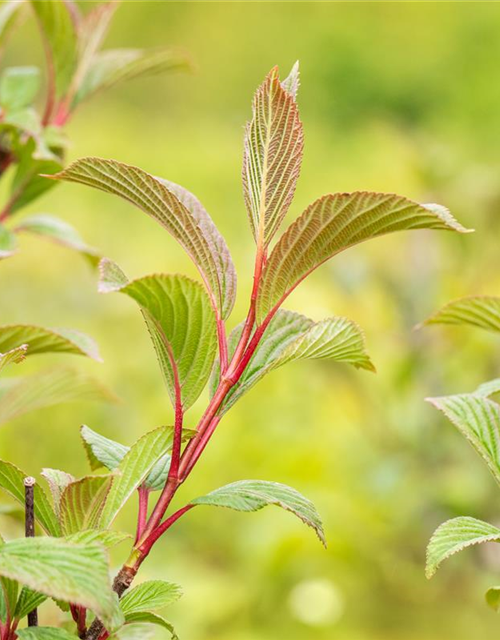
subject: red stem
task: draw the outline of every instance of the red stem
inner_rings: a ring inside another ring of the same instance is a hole
[[[143,533],[144,529],[146,525],[148,509],[149,494],[149,490],[145,485],[141,485],[138,490],[139,500],[138,518],[136,536],[136,542],[140,539]]]
[[[147,556],[155,542],[184,514],[196,505],[189,504],[188,505],[180,509],[157,527],[152,532],[141,545],[139,549],[143,557]]]

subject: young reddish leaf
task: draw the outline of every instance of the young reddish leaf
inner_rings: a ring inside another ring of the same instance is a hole
[[[427,324],[441,324],[466,325],[473,326],[496,332],[500,332],[500,297],[494,296],[469,296],[453,301],[447,304],[441,309],[424,322]]]
[[[77,41],[74,24],[68,6],[64,0],[31,0],[31,5],[39,22],[42,35],[45,40],[45,47],[48,58],[49,72],[54,74],[56,93],[61,98],[69,86],[76,67],[78,54],[77,49]]]
[[[190,203],[186,207],[173,192],[167,188],[163,182],[138,168],[114,161],[95,158],[85,158],[75,162],[54,177],[57,179],[84,184],[119,196],[137,206],[160,224],[178,241],[188,254],[198,269],[207,288],[213,305],[223,318],[227,317],[234,303],[235,292],[231,276],[224,271],[230,261],[227,247],[206,211],[183,192],[183,199]]]
[[[278,306],[303,279],[324,262],[338,253],[363,241],[400,230],[431,228],[467,232],[444,207],[437,205],[421,205],[398,195],[364,192],[328,194],[311,204],[299,218],[291,224],[275,246],[266,264],[257,301],[257,322],[263,322],[267,314]]]
[[[426,574],[427,578],[431,578],[445,559],[469,546],[480,544],[486,542],[500,542],[500,529],[486,522],[470,517],[457,517],[442,524],[434,533],[427,548]]]
[[[0,352],[6,352],[22,345],[27,345],[26,356],[44,353],[65,353],[86,356],[98,361],[102,361],[96,343],[87,335],[78,331],[70,329],[51,329],[30,325],[19,324],[0,326]]]
[[[88,476],[70,483],[62,493],[60,503],[60,521],[63,535],[68,535],[83,530],[97,528],[99,520],[115,477],[111,475],[101,475],[99,476]]]
[[[109,291],[114,289],[131,297],[139,304],[147,324],[173,405],[175,402],[175,378],[177,374],[180,385],[182,402],[185,409],[191,406],[206,385],[213,365],[217,345],[215,317],[207,295],[201,285],[183,276],[158,275],[148,276],[123,284],[124,277],[115,264],[106,259],[101,262],[100,268],[103,285],[100,290]],[[112,278],[116,278],[114,286]]]
[[[321,519],[313,503],[294,489],[286,485],[274,482],[255,480],[244,480],[227,485],[213,491],[206,495],[191,501],[191,505],[206,505],[226,507],[239,511],[245,511],[250,512],[259,510],[268,505],[276,505],[292,513],[298,517],[307,525],[313,528],[321,542],[326,546],[325,538]]]
[[[280,84],[278,68],[273,68],[255,94],[253,106],[253,116],[246,129],[243,166],[243,183],[245,202],[256,243],[267,245],[279,227],[292,201],[300,171],[303,149],[303,131],[296,103],[292,94]]]

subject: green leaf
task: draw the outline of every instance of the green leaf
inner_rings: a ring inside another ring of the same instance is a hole
[[[160,610],[168,606],[179,599],[183,593],[179,585],[161,580],[151,580],[142,583],[127,592],[122,598],[120,602],[122,610],[126,617],[133,613],[154,610]]]
[[[352,192],[323,196],[309,206],[301,216],[291,224],[275,246],[266,264],[257,301],[257,322],[262,322],[270,311],[282,302],[301,281],[320,265],[338,253],[363,241],[400,230],[431,228],[467,232],[444,207],[437,205],[421,205],[398,195],[364,192]]]
[[[28,615],[32,611],[43,603],[48,597],[44,595],[26,587],[23,587],[16,605],[14,617],[19,620]]]
[[[81,436],[92,471],[104,467],[113,472],[119,465],[130,448],[106,437],[94,431],[84,424],[80,431]]]
[[[138,611],[138,612],[127,614],[125,617],[127,624],[134,623],[141,623],[141,622],[153,624],[163,627],[169,631],[173,640],[179,640],[179,639],[172,624],[158,614],[147,611]]]
[[[42,35],[45,41],[45,48],[48,58],[49,73],[54,73],[56,94],[59,98],[63,96],[70,84],[77,62],[77,39],[75,29],[69,9],[64,0],[31,0],[31,4],[39,23]]]
[[[121,49],[109,50],[95,54],[89,65],[88,70],[79,87],[73,103],[73,107],[98,92],[112,87],[118,83],[140,77],[151,76],[173,71],[189,71],[192,67],[191,61],[184,52],[170,48],[148,50],[138,49]]]
[[[279,227],[292,201],[300,171],[303,151],[303,131],[296,103],[288,89],[283,88],[280,82],[278,68],[273,68],[255,94],[253,105],[253,116],[246,129],[244,149],[243,172],[243,184],[245,201],[254,237],[257,243],[267,245]]]
[[[138,168],[114,161],[97,158],[83,158],[73,163],[63,171],[55,176],[56,179],[84,184],[119,196],[135,205],[164,227],[181,245],[197,267],[206,286],[213,305],[224,319],[228,316],[234,303],[235,293],[235,279],[227,246],[204,208],[186,194],[182,194],[177,187],[172,186],[176,193],[168,189],[163,182]],[[181,203],[178,194],[185,204]]]
[[[22,640],[77,640],[78,636],[74,635],[63,629],[52,627],[28,627],[17,631],[16,632],[17,636]]]
[[[76,480],[72,475],[63,471],[49,468],[44,468],[41,473],[41,474],[46,480],[49,486],[53,499],[55,511],[58,516],[60,512],[60,503],[61,495],[68,485]]]
[[[462,394],[451,396],[426,399],[430,403],[445,414],[448,419],[452,422],[471,444],[476,451],[484,460],[496,480],[500,485],[500,406],[496,403],[485,398],[474,394]]]
[[[313,503],[291,487],[279,483],[257,480],[244,480],[224,486],[204,496],[191,501],[191,505],[207,505],[225,507],[240,511],[250,512],[259,510],[268,505],[276,505],[294,514],[307,525],[313,528],[321,542],[326,546],[324,533],[320,517]]]
[[[60,504],[60,519],[63,536],[87,529],[93,529],[98,527],[99,520],[115,478],[113,475],[103,475],[99,476],[88,476],[69,484],[62,493]]]
[[[496,332],[500,332],[500,297],[492,296],[470,296],[450,302],[435,314],[425,321],[425,324],[441,324],[464,325],[473,326]]]
[[[374,367],[366,353],[364,337],[359,327],[351,321],[344,318],[330,318],[319,322],[315,322],[299,314],[284,310],[279,310],[271,321],[253,356],[238,382],[229,392],[218,413],[224,413],[245,393],[269,372],[291,361],[305,359],[330,359],[373,371]],[[230,335],[228,352],[233,353],[241,335],[244,324],[240,324]],[[211,389],[213,394],[217,386],[220,372],[216,371],[212,380]]]
[[[131,538],[131,535],[126,533],[109,530],[92,529],[90,530],[84,530],[65,536],[65,540],[79,544],[99,543],[106,548],[110,548],[117,545],[126,540]]]
[[[0,424],[4,423],[32,411],[63,403],[77,401],[102,401],[111,402],[116,401],[116,397],[104,386],[92,376],[69,368],[60,368],[29,376],[4,378],[0,382]]]
[[[39,145],[40,139],[29,138],[25,144],[20,148],[17,154],[17,169],[11,184],[8,208],[11,215],[38,198],[57,184],[54,180],[47,179],[47,175],[57,174],[63,167],[60,159],[46,149],[41,151]]]
[[[121,509],[134,492],[144,481],[153,467],[172,446],[173,438],[173,430],[169,427],[160,427],[146,434],[135,443],[117,468],[118,475],[115,480],[108,495],[107,502],[101,515],[99,524],[104,530],[110,526]]]
[[[4,623],[8,620],[12,620],[16,605],[18,594],[19,585],[16,581],[5,578],[0,578],[0,618]]]
[[[104,467],[113,472],[117,468],[130,448],[122,444],[101,435],[84,425],[81,429],[81,434],[92,471],[98,469]],[[166,482],[170,465],[171,458],[169,454],[165,454],[154,466],[143,484],[151,491],[161,490]],[[183,429],[183,440],[193,437],[194,431],[187,429]]]
[[[96,344],[92,338],[78,331],[70,329],[50,329],[32,325],[17,324],[0,326],[0,351],[5,352],[25,344],[28,345],[26,355],[31,355],[45,353],[64,353],[87,356],[98,361],[102,361]]]
[[[92,266],[96,267],[101,257],[98,250],[86,244],[82,239],[76,229],[66,222],[58,218],[44,214],[39,214],[24,218],[14,229],[17,232],[25,232],[36,235],[54,242],[60,245],[78,252],[89,261]]]
[[[0,575],[19,581],[34,590],[51,597],[83,606],[91,610],[102,619],[106,625],[116,615],[117,597],[112,590],[108,572],[108,562],[106,554],[102,546],[97,544],[78,545],[58,538],[38,537],[13,540],[0,546]]]
[[[0,371],[8,365],[11,364],[17,364],[21,363],[25,359],[28,348],[28,344],[23,344],[19,346],[9,350],[4,353],[0,353]]]
[[[197,197],[180,185],[161,178],[157,178],[170,192],[174,194],[182,205],[189,211],[208,243],[210,251],[210,263],[209,268],[211,273],[207,270],[205,277],[208,282],[207,287],[210,293],[212,286],[217,298],[214,302],[214,307],[220,310],[220,314],[223,319],[229,317],[236,299],[237,283],[237,275],[228,246],[206,210]]]
[[[60,535],[60,528],[56,516],[48,498],[40,486],[37,483],[34,487],[34,506],[35,520],[49,535],[56,536]],[[7,492],[20,503],[24,506],[25,500],[25,494],[24,479],[28,476],[11,463],[0,460],[0,488]]]
[[[4,70],[0,79],[0,104],[6,111],[15,111],[31,105],[35,98],[40,86],[40,72],[38,68],[34,67],[11,67]]]
[[[473,394],[482,396],[487,397],[494,395],[500,391],[500,378],[498,378],[481,384],[474,392]]]
[[[0,223],[0,260],[7,258],[11,256],[16,252],[17,242],[14,234],[4,226]]]
[[[182,402],[184,409],[189,408],[198,397],[208,381],[213,364],[217,347],[216,328],[215,318],[207,295],[201,285],[183,276],[163,274],[148,276],[123,284],[123,274],[116,278],[116,283],[113,288],[112,279],[117,272],[117,267],[106,258],[100,262],[101,280],[100,291],[106,292],[113,289],[127,295],[136,301],[142,310],[166,383],[173,404],[175,404],[176,374],[180,385]]]
[[[150,624],[134,623],[128,623],[112,634],[108,640],[152,640],[157,637]],[[178,640],[178,638],[174,638],[174,640]]]
[[[457,517],[442,524],[434,533],[429,543],[427,551],[426,574],[427,578],[431,578],[445,559],[469,546],[491,541],[500,542],[500,529],[486,522],[470,517]]]
[[[300,62],[296,61],[292,68],[290,73],[285,80],[281,83],[284,90],[290,94],[294,100],[296,100],[298,91],[300,86],[300,76],[299,63]]]
[[[497,612],[500,610],[500,586],[495,586],[488,589],[485,595],[486,602],[490,608]]]

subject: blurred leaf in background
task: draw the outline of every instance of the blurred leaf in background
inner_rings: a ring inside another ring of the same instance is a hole
[[[362,376],[318,362],[291,364],[242,397],[191,481],[191,497],[241,477],[272,477],[303,490],[322,512],[330,544],[327,552],[275,510],[268,509],[247,520],[228,510],[211,516],[193,511],[188,524],[179,523],[152,562],[144,564],[144,578],[180,581],[187,595],[171,608],[170,619],[191,640],[383,640],[465,640],[494,636],[499,619],[484,607],[482,592],[497,581],[500,560],[495,547],[454,558],[455,567],[428,583],[424,575],[425,545],[439,522],[465,513],[499,525],[494,482],[459,437],[422,401],[425,396],[465,392],[498,375],[498,343],[489,333],[433,329],[414,332],[412,328],[449,300],[471,294],[499,295],[498,242],[500,235],[500,95],[495,81],[500,50],[500,6],[496,3],[261,3],[127,2],[116,13],[106,45],[113,49],[132,42],[138,47],[170,45],[185,47],[199,63],[198,75],[161,83],[153,76],[118,88],[85,105],[67,129],[73,142],[67,160],[86,155],[118,158],[185,186],[199,196],[226,237],[239,272],[250,272],[254,245],[247,224],[238,170],[241,165],[242,122],[249,118],[248,92],[275,63],[287,69],[298,57],[308,91],[298,96],[307,139],[300,182],[287,221],[292,220],[326,189],[349,192],[360,188],[405,193],[419,202],[444,202],[475,235],[453,239],[429,233],[388,238],[346,252],[289,300],[292,307],[313,317],[346,316],[362,324],[378,376]],[[74,326],[78,317],[100,344],[103,356],[102,379],[127,401],[115,406],[83,405],[51,409],[13,421],[0,432],[0,455],[21,465],[27,437],[33,451],[25,470],[64,466],[77,477],[87,471],[79,452],[78,426],[84,422],[118,442],[131,442],[153,425],[171,423],[172,416],[142,323],[124,296],[97,296],[94,277],[82,261],[22,234],[19,240],[24,257],[2,262],[0,296],[3,324],[29,320],[44,325]],[[80,230],[83,238],[133,274],[161,271],[195,274],[188,258],[130,205],[83,188],[62,186],[39,202]],[[40,66],[44,60],[33,21],[25,21],[4,50],[4,66]],[[241,317],[251,284],[242,278],[234,317]],[[125,510],[118,519],[133,520],[132,510]],[[39,214],[40,206],[29,205],[26,214]],[[29,295],[17,282],[31,282]],[[5,514],[5,527],[19,526]],[[35,371],[27,359],[25,372]],[[265,433],[268,451],[261,450]]]

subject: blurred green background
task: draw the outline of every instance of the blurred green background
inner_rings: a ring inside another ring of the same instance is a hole
[[[471,293],[500,293],[500,94],[498,80],[500,9],[499,3],[215,3],[126,1],[117,13],[107,45],[122,46],[176,44],[190,51],[198,67],[196,73],[138,81],[112,91],[83,106],[70,125],[71,157],[94,155],[119,159],[186,186],[200,197],[229,242],[239,274],[239,297],[232,324],[239,322],[246,310],[254,248],[242,199],[240,174],[244,122],[250,117],[252,93],[271,67],[278,63],[284,75],[299,57],[303,79],[299,99],[306,140],[303,170],[289,220],[324,192],[368,189],[401,193],[420,201],[445,203],[462,223],[477,230],[472,236],[427,232],[400,233],[352,249],[322,268],[289,299],[287,306],[319,319],[332,314],[346,315],[362,324],[378,375],[326,363],[295,363],[269,376],[229,413],[179,499],[185,500],[237,479],[260,478],[290,483],[312,499],[324,517],[329,547],[324,551],[309,530],[277,508],[249,515],[199,508],[177,523],[143,567],[142,577],[160,577],[182,583],[186,596],[168,612],[184,640],[466,640],[490,637],[498,629],[499,619],[484,604],[483,591],[499,580],[500,556],[489,546],[456,556],[429,584],[423,574],[425,547],[432,530],[445,518],[465,514],[499,522],[498,492],[484,465],[448,423],[423,401],[426,396],[472,390],[479,383],[500,373],[500,346],[493,335],[463,329],[429,328],[415,332],[414,326],[449,299]],[[19,255],[2,263],[0,273],[1,323],[28,322],[81,329],[98,339],[105,362],[99,365],[74,358],[71,363],[96,374],[123,399],[118,405],[80,404],[48,409],[5,425],[0,433],[0,455],[36,475],[42,466],[63,468],[78,476],[88,472],[77,429],[81,423],[127,443],[173,416],[140,314],[127,297],[97,295],[96,277],[81,258],[53,245],[25,238]],[[57,214],[78,227],[86,239],[133,276],[159,271],[195,274],[193,266],[170,237],[145,215],[118,199],[74,185],[60,185],[27,211]],[[11,41],[2,64],[42,63],[42,54],[33,22],[27,22]],[[117,526],[132,526],[136,508],[132,503]],[[53,361],[43,357],[22,366],[27,373]],[[191,425],[203,409],[204,396],[187,416]],[[7,535],[18,535],[16,524],[2,516]],[[127,550],[119,548],[113,558],[117,568]],[[48,623],[60,614],[56,609],[43,613]]]

